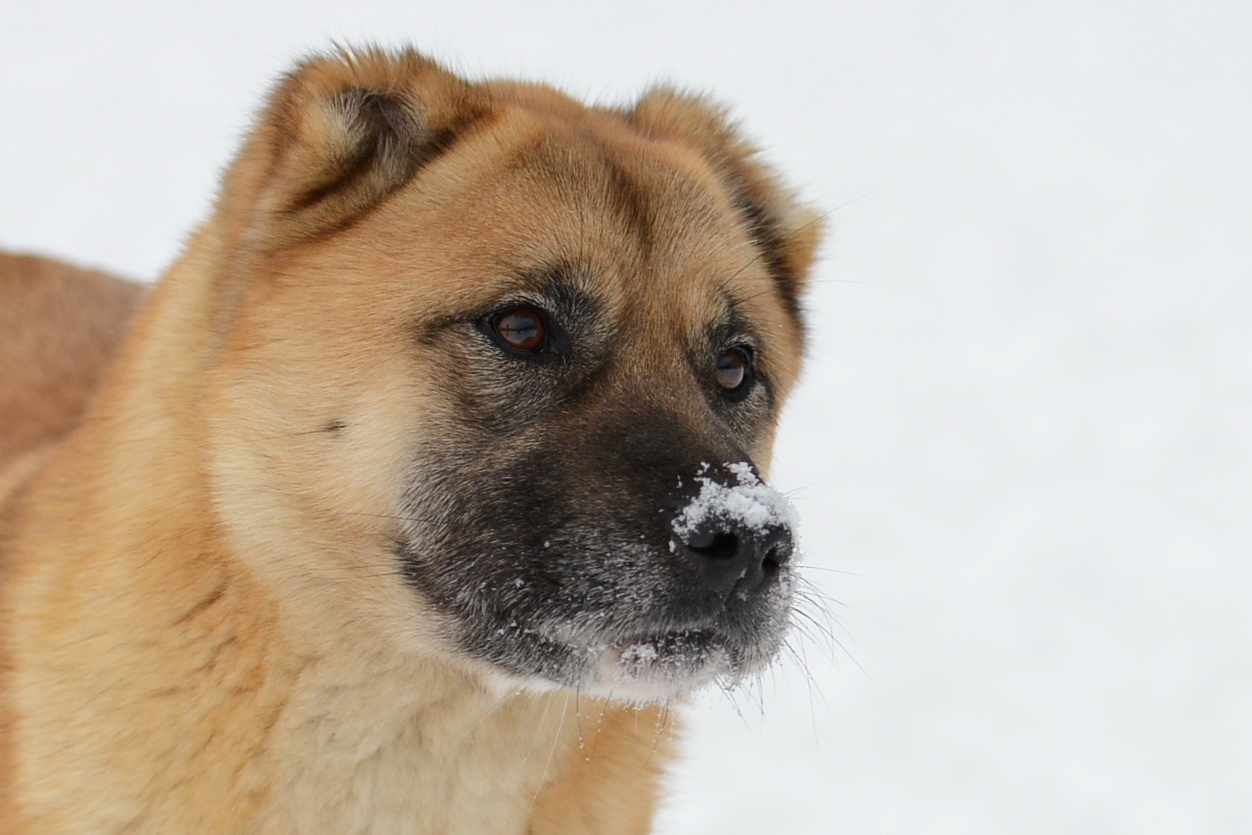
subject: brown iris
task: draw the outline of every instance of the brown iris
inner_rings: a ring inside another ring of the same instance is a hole
[[[718,359],[716,371],[716,382],[721,389],[728,394],[737,394],[745,391],[750,369],[750,356],[746,349],[737,347],[724,352]]]
[[[543,318],[538,312],[527,308],[516,308],[500,314],[494,321],[493,325],[498,336],[507,346],[520,351],[535,353],[544,347],[546,340],[546,333]]]

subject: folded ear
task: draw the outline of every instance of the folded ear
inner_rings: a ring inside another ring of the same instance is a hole
[[[487,98],[472,86],[412,51],[389,53],[379,50],[340,53],[308,59],[283,79],[273,93],[245,145],[226,177],[218,211],[235,241],[251,249],[274,249],[348,224],[400,186],[449,147],[459,134],[488,112]]]
[[[636,126],[650,136],[682,142],[700,150],[724,179],[742,217],[778,284],[782,298],[793,314],[799,317],[799,299],[820,242],[822,229],[821,217],[811,208],[799,202],[794,192],[783,185],[775,170],[759,160],[759,150],[743,137],[725,109],[703,97],[660,87],[647,93],[627,116]]]

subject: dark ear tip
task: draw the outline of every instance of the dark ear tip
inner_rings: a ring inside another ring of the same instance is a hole
[[[349,113],[355,112],[366,106],[370,100],[379,96],[377,92],[357,87],[340,91],[335,97],[335,105],[342,110]]]
[[[803,323],[800,298],[821,237],[822,224],[817,215],[800,202],[794,190],[786,186],[778,172],[760,158],[757,147],[745,137],[727,109],[708,97],[667,87],[658,87],[647,92],[625,116],[629,121],[648,136],[659,136],[684,142],[702,152],[706,159],[723,178],[734,205],[777,284],[782,301],[797,323]]]
[[[402,146],[410,145],[417,141],[422,130],[419,117],[411,103],[401,94],[355,87],[343,91],[335,96],[334,105],[346,121],[350,129],[359,131],[365,135],[375,137],[380,141]]]
[[[244,203],[249,191],[260,212],[244,212],[255,245],[273,249],[349,224],[392,191],[402,186],[421,168],[449,149],[459,134],[489,110],[481,91],[412,50],[364,49],[311,56],[288,74],[273,92],[250,141],[233,168],[242,173],[227,180],[244,186],[223,198]]]

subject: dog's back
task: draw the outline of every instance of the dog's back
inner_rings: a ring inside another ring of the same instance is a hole
[[[73,430],[128,322],[143,296],[143,286],[99,272],[80,269],[42,257],[0,254],[0,497],[7,493],[25,468],[15,462]]]

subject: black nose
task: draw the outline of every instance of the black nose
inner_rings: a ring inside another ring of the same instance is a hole
[[[791,558],[794,547],[792,534],[788,526],[779,522],[754,527],[735,519],[708,520],[691,531],[676,533],[672,541],[674,551],[694,565],[706,589],[725,596],[732,592],[749,596],[760,593],[771,585],[781,569]]]

